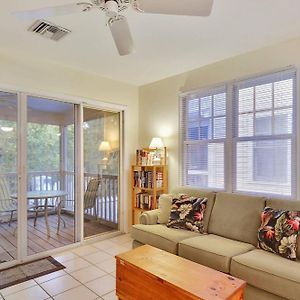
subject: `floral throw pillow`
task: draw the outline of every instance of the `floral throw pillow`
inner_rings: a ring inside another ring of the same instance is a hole
[[[186,195],[181,195],[177,198],[174,198],[172,202],[171,211],[169,221],[167,224],[167,227],[179,229],[184,229],[193,231],[201,233],[204,233],[204,226],[203,221],[204,213],[206,208],[207,198],[190,197]]]
[[[262,223],[260,228],[258,232],[258,248],[274,253],[278,254],[284,257],[292,260],[296,260],[296,255],[297,239],[299,231],[300,217],[300,212],[294,211],[279,210],[275,210],[267,206],[262,213],[261,217]]]

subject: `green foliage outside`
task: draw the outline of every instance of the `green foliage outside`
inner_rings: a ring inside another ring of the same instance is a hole
[[[59,144],[60,137],[59,126],[29,123],[27,127],[28,129],[27,138],[28,136],[27,145],[28,172],[41,171],[59,171],[59,158],[60,142]]]
[[[9,132],[5,132],[1,130],[0,131],[0,173],[3,173],[16,172],[17,162],[16,152],[17,154],[16,145],[16,126],[15,122],[7,121],[0,121],[0,127],[12,127],[13,131]]]
[[[59,171],[60,163],[60,130],[59,126],[33,123],[29,123],[27,126],[27,144],[28,172],[40,172]],[[16,173],[17,149],[16,125],[14,122],[4,121],[0,121],[0,126],[13,127],[13,131],[9,132],[4,132],[0,130],[0,173]],[[67,168],[70,172],[74,170],[74,126],[68,126],[67,131]]]
[[[100,143],[104,138],[104,134],[103,130],[99,130],[99,128],[103,128],[104,124],[103,117],[98,119],[93,120],[86,122],[88,128],[84,130],[84,172],[91,174],[98,174],[99,164],[104,154],[100,152],[98,148]]]

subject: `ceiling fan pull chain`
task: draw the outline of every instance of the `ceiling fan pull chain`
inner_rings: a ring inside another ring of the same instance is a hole
[[[82,12],[88,12],[93,8],[93,4],[86,2],[80,2],[76,4],[81,7]]]
[[[137,0],[132,0],[132,5],[133,9],[134,9],[139,12],[143,13],[144,11],[140,8],[139,3],[139,1]]]

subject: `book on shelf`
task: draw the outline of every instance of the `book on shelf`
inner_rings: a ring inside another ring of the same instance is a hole
[[[136,202],[135,204],[136,208],[147,209],[153,209],[154,207],[153,199],[153,195],[151,195],[147,193],[137,193],[136,196]]]
[[[158,188],[162,188],[163,186],[163,172],[157,171],[156,174],[156,187]]]
[[[136,165],[145,166],[149,166],[153,165],[154,153],[153,151],[149,151],[142,149],[138,149],[136,153]]]
[[[138,149],[136,152],[136,165],[139,166],[147,166],[160,165],[165,164],[165,158],[166,148],[162,149],[154,149],[156,150],[150,149]]]
[[[134,171],[134,187],[141,188],[153,188],[153,180],[152,171]]]
[[[153,189],[154,187],[153,176],[153,172],[151,171],[134,171],[134,187],[141,188],[148,188]],[[162,188],[163,186],[163,172],[159,171],[157,171],[156,174],[156,188]]]

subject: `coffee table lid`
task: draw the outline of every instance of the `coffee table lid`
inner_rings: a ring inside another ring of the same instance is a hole
[[[226,274],[204,266],[159,249],[148,245],[145,245],[116,256],[116,258],[124,264],[129,264],[133,266],[138,267],[140,271],[145,272],[159,278],[164,281],[164,284],[170,284],[174,288],[179,288],[184,290],[201,299],[228,299],[240,289],[245,287],[246,282]]]

